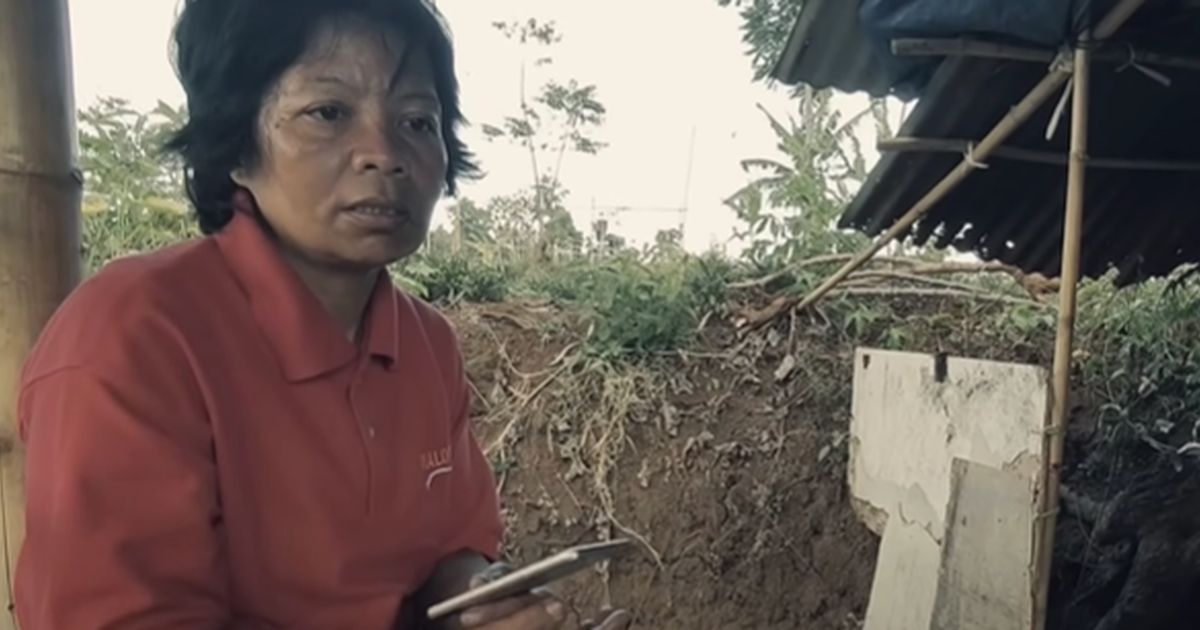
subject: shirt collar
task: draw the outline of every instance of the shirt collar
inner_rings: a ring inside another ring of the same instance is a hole
[[[236,280],[246,294],[260,331],[270,346],[287,381],[297,382],[312,379],[348,365],[359,355],[358,347],[350,341],[318,299],[280,255],[276,245],[256,218],[239,210],[230,222],[214,237],[219,249]],[[363,324],[361,347],[375,357],[383,359],[386,367],[394,367],[398,355],[399,317],[398,295],[385,271],[380,276],[367,307]]]

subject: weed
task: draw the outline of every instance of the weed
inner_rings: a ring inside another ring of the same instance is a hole
[[[526,288],[530,293],[584,309],[588,313],[591,330],[587,346],[596,355],[609,358],[649,356],[678,349],[691,342],[700,319],[723,301],[729,265],[714,257],[680,257],[647,262],[630,254],[597,263],[578,261],[559,268],[541,272],[532,278]]]
[[[511,273],[503,266],[491,264],[477,256],[459,252],[422,256],[393,265],[392,274],[397,283],[416,295],[433,302],[446,303],[458,301],[477,302],[500,302],[509,295]]]
[[[1092,284],[1084,291],[1079,325],[1080,383],[1097,398],[1100,428],[1114,438],[1137,426],[1163,436],[1181,431],[1189,435],[1200,418],[1200,293],[1195,286],[1184,286],[1174,290],[1165,290],[1170,281],[1155,281],[1115,293],[1107,286]]]

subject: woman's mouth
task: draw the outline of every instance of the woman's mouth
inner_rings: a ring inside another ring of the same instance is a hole
[[[394,227],[408,220],[408,216],[404,209],[396,205],[373,204],[360,204],[349,208],[348,213],[358,221],[368,226],[386,228]]]
[[[356,205],[349,211],[356,212],[360,212],[365,215],[398,215],[402,214],[401,210],[394,205]]]

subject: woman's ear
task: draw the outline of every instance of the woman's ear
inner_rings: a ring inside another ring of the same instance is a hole
[[[239,166],[229,173],[231,180],[239,186],[244,188],[247,187],[248,177],[245,167]]]

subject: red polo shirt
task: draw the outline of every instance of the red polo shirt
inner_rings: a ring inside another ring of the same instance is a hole
[[[456,339],[449,323],[432,308],[381,281],[368,307],[361,343],[352,344],[278,254],[255,220],[241,215],[214,237],[114,263],[79,287],[53,316],[29,358],[22,378],[18,414],[27,453],[27,536],[16,573],[16,608],[23,630],[286,628],[390,629],[405,598],[423,584],[440,558],[468,548],[494,558],[503,530],[491,471],[468,426],[468,390]]]

